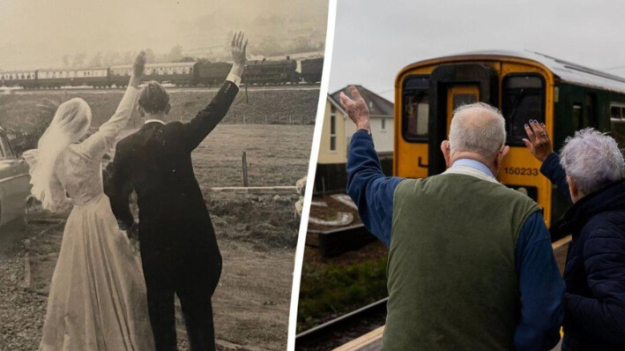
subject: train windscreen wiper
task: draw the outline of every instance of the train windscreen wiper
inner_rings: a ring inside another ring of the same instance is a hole
[[[525,94],[526,90],[522,88],[516,98],[512,105],[512,109],[509,118],[510,122],[509,124],[510,128],[512,128],[513,122],[519,107],[525,96]],[[509,133],[513,132],[510,129]]]

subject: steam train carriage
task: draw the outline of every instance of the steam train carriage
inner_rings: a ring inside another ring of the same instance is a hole
[[[409,65],[397,74],[395,86],[395,115],[396,125],[394,145],[394,174],[403,177],[422,178],[445,171],[445,162],[440,151],[440,143],[447,137],[453,110],[463,104],[482,101],[500,108],[506,120],[507,142],[511,149],[503,164],[498,178],[503,184],[521,191],[535,200],[544,210],[544,217],[547,225],[553,228],[554,239],[559,238],[553,225],[568,207],[568,202],[539,171],[540,163],[529,152],[522,141],[525,136],[524,124],[533,119],[544,122],[553,140],[556,150],[561,148],[566,137],[583,128],[592,127],[604,132],[609,132],[618,142],[620,148],[625,148],[625,79],[541,54],[528,52],[486,51],[433,59]]]
[[[194,84],[195,62],[179,62],[177,63],[162,63],[146,64],[143,79],[147,81],[152,80],[160,82],[167,82],[181,86]],[[109,84],[119,87],[126,85],[132,72],[132,65],[118,65],[109,68]]]
[[[218,62],[213,63],[206,61],[199,61],[195,66],[195,80],[194,85],[202,85],[211,86],[221,84],[225,79],[230,71],[232,67],[232,63]]]
[[[304,81],[311,84],[316,83],[321,81],[322,76],[322,72],[324,59],[322,58],[316,58],[312,59],[301,60],[301,76]]]
[[[26,89],[31,89],[37,87],[37,71],[20,71],[4,72],[0,72],[0,78],[2,85],[9,87],[20,86]]]
[[[299,74],[296,70],[297,68],[297,61],[289,59],[288,55],[286,60],[260,60],[248,61],[246,68],[244,80],[245,84],[282,84],[289,83],[294,84],[298,83],[300,79]]]
[[[108,73],[108,68],[90,68],[88,69],[46,69],[36,71],[37,81],[37,87],[42,88],[59,88],[62,86],[78,86],[87,85],[95,87],[105,87],[109,86]]]

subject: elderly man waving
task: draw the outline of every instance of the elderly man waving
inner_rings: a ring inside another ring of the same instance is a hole
[[[566,212],[561,230],[572,235],[564,276],[566,285],[563,351],[608,351],[625,350],[625,182],[622,177],[625,163],[615,139],[589,128],[577,132],[574,137],[567,139],[560,155],[555,153],[544,124],[532,121],[525,128],[529,138],[525,140],[526,145],[535,157],[542,162],[541,173],[550,179],[575,204]]]
[[[356,88],[349,87],[354,101],[342,93],[341,103],[359,130],[352,137],[348,160],[348,193],[358,206],[361,219],[369,230],[390,247],[388,266],[388,312],[382,350],[520,350],[549,350],[559,341],[564,285],[558,271],[551,247],[549,234],[542,219],[540,208],[528,197],[497,182],[495,178],[508,151],[504,119],[496,109],[482,103],[467,105],[455,111],[448,140],[441,145],[449,169],[445,173],[423,179],[403,179],[385,176],[382,172],[370,133],[368,108]]]

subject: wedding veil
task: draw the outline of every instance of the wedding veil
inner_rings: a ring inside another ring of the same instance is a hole
[[[30,167],[31,182],[32,186],[31,191],[32,195],[41,201],[43,208],[53,211],[60,210],[66,201],[65,193],[55,174],[55,168],[58,157],[70,144],[80,140],[86,133],[91,123],[91,109],[83,99],[75,98],[61,104],[57,110],[51,123],[39,140],[37,149],[25,152],[24,156]]]

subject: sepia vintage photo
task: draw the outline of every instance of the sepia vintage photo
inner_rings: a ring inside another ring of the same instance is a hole
[[[287,342],[287,329],[295,253],[324,60],[328,5],[325,1],[118,0],[104,2],[11,0],[0,3],[0,235],[0,350],[285,350]]]

